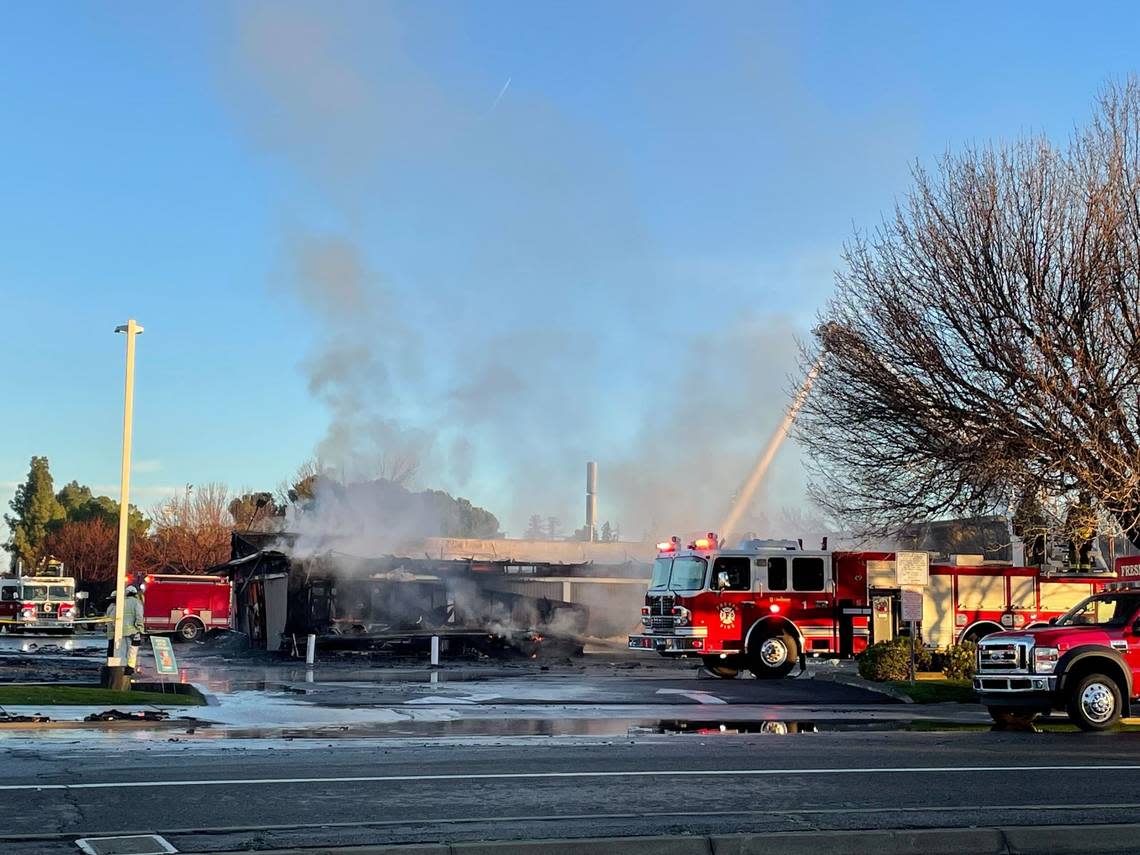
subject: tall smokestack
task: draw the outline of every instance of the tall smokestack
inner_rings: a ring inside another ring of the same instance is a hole
[[[597,539],[596,521],[597,517],[597,462],[589,461],[586,466],[586,536],[591,543]]]

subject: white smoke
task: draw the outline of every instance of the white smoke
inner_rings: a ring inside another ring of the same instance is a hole
[[[486,109],[498,88],[443,88],[406,54],[400,25],[387,6],[352,7],[341,17],[278,3],[245,5],[239,13],[230,73],[235,108],[253,138],[296,175],[295,197],[282,202],[283,236],[277,287],[300,302],[312,320],[313,342],[301,362],[311,393],[329,411],[329,427],[315,452],[345,482],[378,477],[392,458],[418,460],[420,485],[460,490],[479,488],[473,500],[500,515],[509,531],[520,534],[530,513],[559,516],[567,534],[582,522],[582,462],[596,458],[602,465],[600,521],[618,522],[627,538],[716,525],[780,416],[796,383],[796,323],[784,316],[735,316],[720,308],[692,316],[684,309],[698,303],[704,284],[666,267],[646,235],[631,179],[619,153],[532,91],[518,75],[491,112]],[[301,522],[306,545],[347,538],[346,551],[378,550],[430,521],[379,521],[366,498],[361,508],[321,495],[317,511]],[[791,445],[775,466],[747,524],[803,503],[802,477]],[[446,211],[425,205],[424,181],[452,190]],[[439,256],[462,260],[462,282]]]

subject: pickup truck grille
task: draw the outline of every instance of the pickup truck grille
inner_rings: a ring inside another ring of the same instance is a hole
[[[992,672],[1009,673],[1029,673],[1029,650],[1031,646],[1031,641],[1013,640],[996,640],[991,643],[983,639],[978,648],[978,673]]]

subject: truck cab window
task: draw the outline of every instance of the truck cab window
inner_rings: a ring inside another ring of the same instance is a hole
[[[747,591],[751,588],[750,571],[750,560],[746,557],[719,557],[714,561],[713,575],[714,585],[719,578],[721,572],[727,573],[729,582],[726,590]]]
[[[783,591],[787,590],[788,573],[787,570],[787,559],[782,557],[777,558],[770,558],[768,561],[768,579],[767,588],[773,591]]]
[[[804,558],[793,559],[792,582],[793,590],[800,592],[810,592],[823,591],[825,587],[825,577],[824,562],[822,558]]]

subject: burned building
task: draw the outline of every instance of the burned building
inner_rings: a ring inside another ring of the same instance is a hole
[[[553,638],[562,642],[589,636],[621,635],[638,615],[649,570],[640,545],[429,538],[401,551],[408,554],[369,557],[351,556],[331,551],[301,558],[292,555],[293,536],[281,533],[234,532],[230,561],[213,570],[235,581],[235,628],[249,636],[254,646],[273,650],[294,645],[312,633],[323,646],[410,643],[436,636],[464,643],[494,642],[527,645]]]

